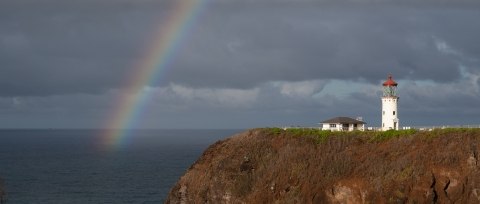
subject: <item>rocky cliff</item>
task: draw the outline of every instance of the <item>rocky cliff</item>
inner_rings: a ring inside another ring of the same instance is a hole
[[[480,129],[445,129],[425,131],[349,132],[330,132],[314,130],[282,130],[274,128],[249,130],[222,141],[217,142],[209,147],[172,188],[165,203],[324,203],[480,203],[480,169],[478,161],[480,142]]]

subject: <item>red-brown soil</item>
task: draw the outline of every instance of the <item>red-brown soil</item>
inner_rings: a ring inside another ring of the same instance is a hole
[[[386,139],[375,139],[375,132],[350,133],[328,137],[320,142],[309,136],[304,136],[287,131],[276,131],[266,128],[249,130],[214,144],[207,148],[201,157],[192,165],[171,190],[165,203],[313,203],[480,203],[480,166],[478,159],[480,144],[480,129],[469,129],[422,131],[405,136]]]

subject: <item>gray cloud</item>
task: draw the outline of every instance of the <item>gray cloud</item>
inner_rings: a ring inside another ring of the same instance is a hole
[[[458,65],[464,63],[478,68],[478,61],[470,61],[465,58],[475,58],[477,51],[475,45],[468,49],[462,49],[462,44],[475,39],[474,35],[480,31],[480,25],[472,16],[477,10],[457,10],[447,11],[448,15],[444,14],[445,10],[439,9],[422,9],[385,6],[349,8],[326,8],[266,9],[262,12],[244,11],[216,18],[212,24],[204,23],[191,41],[194,46],[188,47],[180,60],[178,67],[173,68],[174,80],[187,85],[209,87],[229,86],[248,88],[269,80],[281,80],[294,81],[316,79],[366,80],[372,83],[377,83],[379,79],[386,75],[391,74],[403,79],[424,80],[429,79],[440,83],[458,80],[460,76]],[[447,45],[455,54],[439,49],[438,42]],[[458,36],[464,35],[466,40],[457,40],[448,29],[454,29]],[[222,76],[218,79],[211,79],[212,72]],[[183,78],[187,73],[191,73],[192,78]],[[441,18],[453,18],[445,22]],[[453,23],[457,21],[463,23],[459,24]]]
[[[177,54],[162,79],[149,85],[157,95],[150,115],[145,120],[150,128],[161,122],[166,127],[183,127],[179,121],[188,119],[192,122],[209,114],[213,121],[225,122],[229,115],[239,118],[237,124],[244,127],[256,124],[277,124],[294,125],[341,115],[352,116],[362,115],[376,124],[380,92],[376,88],[389,75],[409,83],[401,85],[401,107],[406,119],[415,121],[415,114],[438,117],[447,114],[475,118],[478,96],[480,65],[480,47],[475,41],[480,30],[480,4],[474,1],[292,1],[265,0],[261,1],[210,1],[187,34]],[[0,118],[6,124],[29,124],[36,127],[61,125],[65,126],[98,127],[121,95],[127,80],[142,67],[137,66],[145,61],[148,49],[156,39],[155,31],[164,29],[177,1],[89,1],[62,1],[50,0],[40,1],[4,0],[0,4],[0,113],[9,115],[15,122]],[[323,92],[332,79],[362,83],[367,88],[344,97]],[[433,82],[431,86],[418,85],[426,81]],[[351,106],[363,107],[359,109],[346,109]],[[41,121],[42,116],[50,120]]]
[[[461,77],[457,64],[462,63],[478,68],[478,61],[467,61],[480,55],[480,49],[472,41],[480,31],[479,14],[477,9],[457,7],[449,8],[435,6],[423,8],[412,2],[410,6],[397,6],[396,2],[355,4],[302,2],[274,3],[266,1],[258,3],[213,3],[197,21],[178,57],[170,72],[169,82],[179,83],[194,87],[215,87],[250,88],[264,82],[277,80],[296,81],[319,79],[365,80],[374,83],[387,74],[395,74],[397,78],[420,79],[429,79],[440,82],[450,82]],[[1,95],[35,95],[77,93],[101,93],[112,88],[121,88],[123,82],[133,70],[139,68],[134,66],[146,53],[146,47],[151,43],[153,30],[165,23],[161,20],[168,15],[171,4],[146,2],[142,3],[128,1],[92,3],[54,1],[47,3],[22,4],[9,1],[2,6],[0,38],[2,45],[0,49],[3,70]],[[443,43],[460,55],[456,55],[438,49],[437,43]],[[458,6],[471,1],[458,2]],[[446,1],[441,5],[454,3]]]

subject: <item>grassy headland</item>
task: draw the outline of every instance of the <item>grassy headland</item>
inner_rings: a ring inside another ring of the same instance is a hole
[[[260,128],[246,131],[223,141],[219,141],[208,148],[172,189],[166,203],[196,202],[227,203],[334,203],[338,202],[361,203],[457,203],[480,203],[480,166],[478,162],[478,156],[480,145],[480,129],[466,128],[450,128],[427,131],[408,130],[377,132],[369,131],[335,132],[310,129],[300,129]]]

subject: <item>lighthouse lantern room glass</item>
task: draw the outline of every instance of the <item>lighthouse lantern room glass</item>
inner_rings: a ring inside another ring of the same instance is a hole
[[[397,86],[384,86],[383,89],[383,97],[397,97]]]

